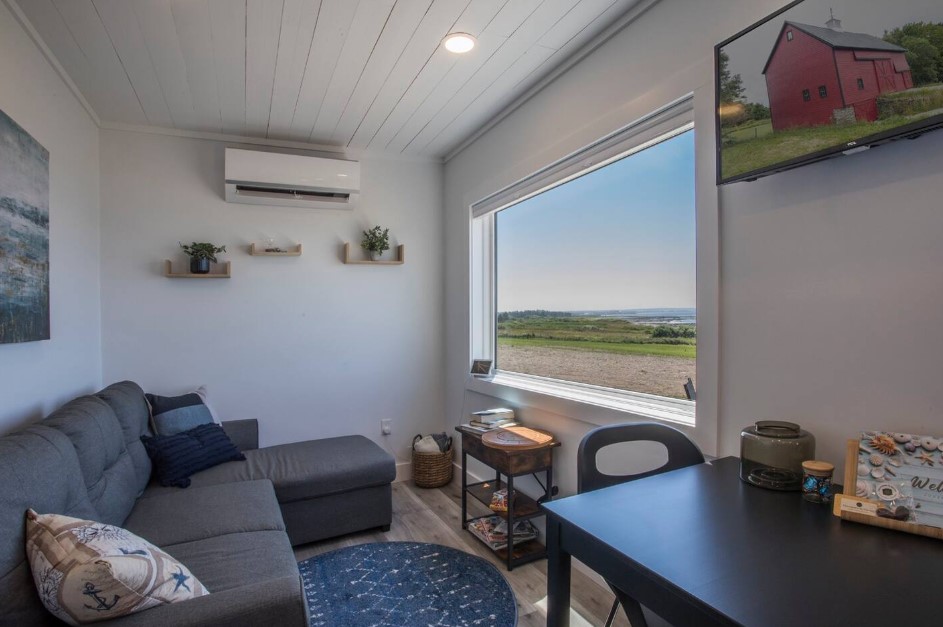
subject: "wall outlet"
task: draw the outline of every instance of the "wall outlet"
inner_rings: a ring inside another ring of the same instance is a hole
[[[392,431],[392,419],[381,419],[380,423],[382,435],[390,435]]]

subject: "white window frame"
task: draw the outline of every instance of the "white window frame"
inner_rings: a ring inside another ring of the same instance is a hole
[[[695,122],[694,98],[690,94],[566,157],[471,205],[470,347],[472,356],[478,359],[494,359],[496,355],[495,268],[494,228],[497,211],[560,185],[693,129]],[[687,431],[695,428],[696,402],[499,370],[489,379],[470,379],[466,388],[480,393],[571,415],[577,413],[596,423],[612,422],[605,417],[613,411],[629,413],[634,418],[652,419],[671,423]],[[700,337],[700,314],[697,333]]]

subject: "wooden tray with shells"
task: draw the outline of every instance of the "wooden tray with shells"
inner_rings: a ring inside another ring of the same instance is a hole
[[[943,540],[943,439],[909,434],[870,431],[862,434],[860,438],[847,440],[844,479],[844,493],[835,496],[833,513],[843,519]]]

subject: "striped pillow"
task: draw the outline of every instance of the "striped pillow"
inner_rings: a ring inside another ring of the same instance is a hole
[[[153,431],[158,435],[171,435],[185,431],[202,424],[217,422],[214,417],[201,392],[202,388],[194,392],[174,397],[168,397],[151,394],[144,395],[150,408]]]
[[[190,476],[205,469],[230,461],[246,460],[244,456],[232,442],[220,426],[212,423],[200,425],[192,429],[172,435],[151,437],[143,436],[141,439],[152,461],[156,476],[160,484],[164,486],[188,487],[191,483]]]

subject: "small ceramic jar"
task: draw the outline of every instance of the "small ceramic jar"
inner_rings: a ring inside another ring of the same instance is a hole
[[[831,501],[831,485],[834,468],[833,464],[827,462],[814,460],[809,460],[802,463],[803,474],[802,485],[802,490],[803,498],[809,501],[819,503],[826,503]]]

